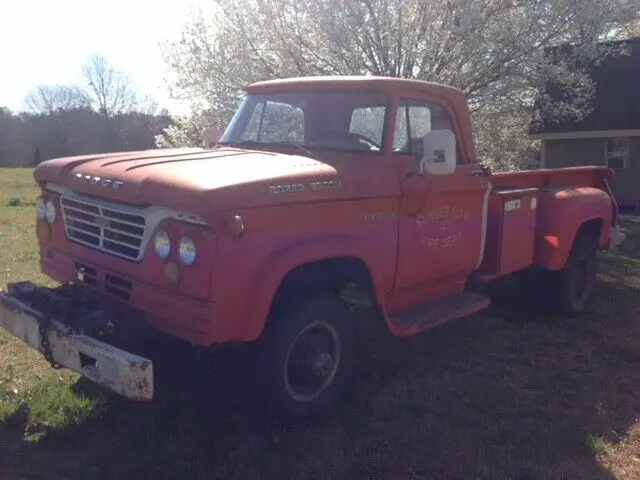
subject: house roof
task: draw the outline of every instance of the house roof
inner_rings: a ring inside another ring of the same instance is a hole
[[[577,122],[571,121],[558,122],[543,121],[541,125],[532,125],[530,133],[538,135],[542,134],[595,131],[622,130],[640,130],[640,37],[614,43],[626,43],[630,48],[630,54],[608,58],[599,66],[591,68],[591,74],[596,84],[595,97],[591,104],[593,111],[581,121]],[[554,100],[562,99],[562,94],[558,88],[547,84],[547,91]]]

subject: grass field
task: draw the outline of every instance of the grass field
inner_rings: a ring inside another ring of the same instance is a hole
[[[40,356],[0,331],[0,478],[141,478],[354,479],[369,478],[416,479],[555,479],[640,478],[640,241],[640,219],[625,219],[631,238],[615,257],[603,255],[599,287],[589,315],[553,323],[533,312],[525,312],[506,302],[497,302],[489,310],[404,341],[390,339],[365,349],[365,359],[346,402],[328,414],[286,429],[257,423],[246,411],[245,369],[251,367],[232,355],[205,357],[178,351],[167,352],[163,359],[172,374],[153,405],[135,405],[87,387],[73,375],[51,369]],[[47,283],[38,270],[38,258],[33,229],[35,192],[30,170],[0,170],[0,286],[22,278]]]

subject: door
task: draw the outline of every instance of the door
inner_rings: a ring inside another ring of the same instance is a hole
[[[429,130],[449,129],[456,133],[452,118],[446,108],[436,103],[421,100],[401,99],[397,111],[393,150],[394,159],[399,167],[402,196],[400,201],[399,228],[399,248],[395,291],[423,285],[428,288],[429,282],[440,280],[444,284],[444,278],[453,279],[453,285],[459,285],[470,272],[478,268],[484,243],[489,184],[487,175],[477,163],[470,163],[462,156],[459,141],[457,151],[457,167],[453,174],[439,176],[419,175],[416,166],[422,156],[422,139]]]

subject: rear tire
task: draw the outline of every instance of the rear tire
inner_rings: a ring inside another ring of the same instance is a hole
[[[587,309],[588,303],[595,289],[597,270],[597,240],[587,235],[581,235],[575,242],[565,266],[562,270],[553,273],[552,281],[554,297],[554,303],[557,310],[567,316],[574,316],[582,314]]]
[[[597,238],[587,233],[582,233],[577,236],[566,263],[561,270],[553,271],[534,269],[520,272],[519,277],[521,294],[527,304],[537,307],[544,307],[564,316],[573,317],[584,313],[595,288],[597,269]]]
[[[255,384],[257,388],[254,398],[261,413],[273,420],[288,422],[319,413],[335,403],[343,394],[352,371],[355,355],[355,338],[352,319],[348,307],[340,299],[329,294],[312,294],[292,304],[283,306],[272,315],[262,336],[258,341],[257,376]]]

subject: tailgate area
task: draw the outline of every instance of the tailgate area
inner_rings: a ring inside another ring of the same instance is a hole
[[[153,399],[154,387],[153,362],[149,359],[126,351],[87,335],[62,320],[65,302],[58,290],[39,287],[29,282],[22,282],[15,284],[9,284],[9,292],[0,290],[0,326],[29,346],[43,353],[53,366],[67,368],[114,392],[136,401],[147,401]]]

